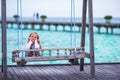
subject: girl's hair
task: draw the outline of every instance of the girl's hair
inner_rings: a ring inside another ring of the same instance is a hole
[[[30,34],[28,40],[27,42],[29,42],[30,39],[29,38],[30,38],[32,34],[36,34],[37,36],[39,46],[40,44],[40,49],[41,47],[39,36],[37,33],[38,32],[34,32]]]

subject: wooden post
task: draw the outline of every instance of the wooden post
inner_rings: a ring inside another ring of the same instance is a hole
[[[63,31],[65,31],[65,25],[63,25]]]
[[[85,39],[86,25],[86,18],[87,4],[87,0],[83,0],[83,5],[82,18],[82,26],[81,39],[81,47],[84,47],[85,45]],[[80,71],[83,71],[84,69],[84,58],[80,59]]]
[[[94,39],[93,26],[93,13],[92,0],[88,0],[88,10],[89,24],[89,34],[90,38],[89,36],[90,46],[90,64],[91,76],[94,77],[95,77],[95,69],[94,56]]]
[[[67,49],[63,50],[65,51],[65,55],[67,55]]]
[[[106,34],[108,34],[108,26],[106,26]]]
[[[52,26],[48,25],[48,30],[49,32],[51,28],[50,27]]]
[[[40,25],[40,30],[43,30],[43,24]]]
[[[58,25],[55,25],[55,31],[59,30],[57,29]]]
[[[2,28],[1,26],[2,30],[2,65],[3,79],[6,80],[7,80],[7,51],[6,47],[7,49],[6,42],[6,0],[1,0],[1,11],[2,17],[1,15],[2,19]]]
[[[79,32],[81,32],[81,28],[82,27],[78,26],[79,30]]]
[[[57,57],[59,54],[59,49],[57,49]]]
[[[100,33],[100,28],[102,28],[98,26],[98,33]]]
[[[49,56],[51,56],[51,50],[49,50]]]
[[[32,29],[36,28],[35,27],[35,24],[33,23],[34,24],[30,24],[32,25]]]
[[[113,27],[111,27],[111,34],[115,33],[113,31]]]
[[[25,25],[24,23],[24,29],[27,29],[28,28],[26,23]]]
[[[11,28],[13,28],[13,23],[11,23]]]

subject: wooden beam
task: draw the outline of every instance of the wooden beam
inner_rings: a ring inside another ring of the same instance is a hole
[[[91,76],[94,77],[95,77],[95,69],[94,56],[94,39],[93,26],[93,11],[92,0],[88,0],[88,9],[89,23],[89,34],[90,38],[89,36],[90,46],[90,64]]]
[[[77,50],[83,50],[85,48],[83,47],[78,47],[74,48],[47,48],[39,49],[35,50],[37,49],[24,50],[13,50],[12,53],[13,54],[19,53],[18,54],[23,51],[23,52],[32,51],[44,51],[55,50],[53,51],[62,50],[70,50],[68,51],[72,50],[72,51],[76,49]]]
[[[90,59],[90,53],[84,52],[85,56],[86,57]]]
[[[4,80],[7,80],[7,51],[6,38],[6,0],[1,0],[1,10],[2,14],[1,12],[2,16],[1,14],[2,20],[2,66],[3,76]]]
[[[83,4],[82,17],[82,27],[81,38],[81,42],[80,46],[83,47],[85,46],[85,39],[86,25],[86,18],[87,4],[87,0],[83,0]],[[82,59],[80,59],[80,71],[83,71],[84,69],[84,58]]]

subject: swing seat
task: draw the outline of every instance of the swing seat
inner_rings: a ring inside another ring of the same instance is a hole
[[[63,60],[78,59],[86,57],[85,56],[85,54],[83,52],[83,48],[77,47],[79,48],[55,48],[45,49],[41,49],[42,54],[44,54],[41,56],[37,56],[27,57],[29,56],[25,57],[21,57],[19,56],[20,52],[24,52],[29,51],[27,50],[14,50],[12,53],[12,62],[16,62],[18,66],[24,66],[26,63],[27,62],[44,61],[59,60]],[[43,52],[48,51],[49,55],[46,56],[45,54],[44,56],[45,53]],[[76,49],[76,53],[77,52],[75,56],[72,52]],[[30,51],[35,51],[37,50],[28,50]],[[62,51],[61,55],[60,52],[60,51]],[[53,50],[54,53],[52,53]],[[55,52],[56,50],[56,54]]]
[[[79,54],[79,56],[70,55],[60,56],[40,56],[26,57],[21,58],[23,57],[19,57],[15,58],[15,62],[18,62],[24,59],[25,61],[30,62],[38,61],[42,61],[55,60],[66,60],[78,58],[84,58],[85,56],[85,54]]]

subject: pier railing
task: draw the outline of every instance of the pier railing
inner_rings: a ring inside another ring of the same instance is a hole
[[[22,29],[36,29],[36,26],[36,25],[40,27],[38,28],[37,29],[42,30],[44,30],[44,25],[47,25],[48,26],[47,30],[50,30],[48,31],[52,30],[51,24],[52,25],[54,26],[54,30],[57,31],[59,30],[59,27],[62,27],[62,30],[65,31],[70,31],[71,29],[70,30],[72,24],[69,22],[48,22],[34,21],[23,21],[22,23]],[[106,23],[95,23],[93,24],[95,28],[96,26],[98,29],[98,33],[101,33],[101,29],[103,26],[106,30],[106,33],[110,33],[112,34],[114,33],[114,29],[116,28],[120,28],[120,23],[108,23],[110,24]],[[18,25],[17,28],[19,28],[20,28],[20,24],[21,24],[20,22],[12,21],[7,21],[7,28],[15,28],[17,27],[14,27],[14,25]],[[81,29],[82,23],[78,22],[76,22],[75,25],[78,29],[75,31],[81,32]],[[87,28],[89,28],[89,24],[87,22],[86,24]],[[65,28],[68,27],[69,27],[69,30]],[[110,32],[109,31],[108,29],[111,29]],[[28,27],[31,26],[31,28]],[[1,20],[0,22],[1,24]],[[89,32],[89,29],[88,30]]]

